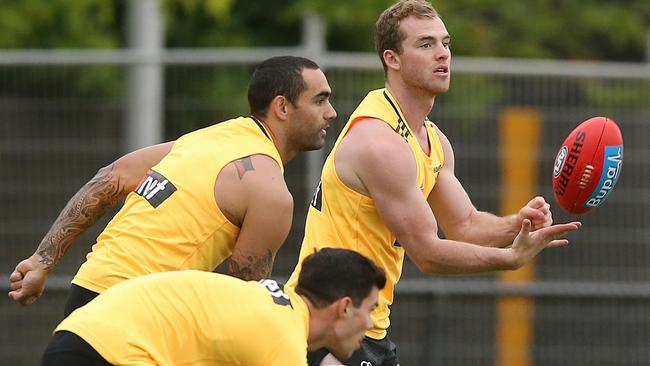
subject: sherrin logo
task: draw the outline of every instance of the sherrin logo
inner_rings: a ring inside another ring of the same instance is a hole
[[[554,177],[555,177],[559,176],[562,170],[565,161],[568,154],[568,150],[567,146],[563,146],[558,153],[554,165],[553,173]]]
[[[610,193],[615,185],[619,176],[621,168],[623,156],[623,148],[622,144],[617,146],[606,146],[605,150],[603,166],[603,171],[597,186],[593,193],[585,203],[585,207],[597,207],[602,204]]]
[[[570,146],[566,145],[563,146],[558,153],[554,166],[554,178],[556,182],[554,185],[554,191],[557,197],[562,197],[565,193],[576,165],[580,158],[587,136],[587,132],[583,131],[579,131],[576,135],[575,138]]]

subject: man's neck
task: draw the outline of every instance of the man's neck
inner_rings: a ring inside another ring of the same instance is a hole
[[[307,306],[310,316],[309,315],[308,334],[308,350],[312,351],[326,346],[326,339],[327,319],[323,319],[325,313],[323,309],[316,308],[312,302],[304,295],[299,295],[303,300]]]
[[[386,82],[386,87],[398,103],[406,121],[410,125],[411,129],[415,131],[423,126],[423,122],[431,111],[434,104],[435,96],[426,95],[421,92],[410,89],[400,81],[390,83]]]
[[[255,117],[263,126],[268,133],[280,156],[283,164],[284,165],[294,157],[296,156],[296,152],[291,150],[287,145],[286,141],[286,137],[281,133],[276,133],[275,129],[278,124],[273,122],[269,120],[265,117]]]

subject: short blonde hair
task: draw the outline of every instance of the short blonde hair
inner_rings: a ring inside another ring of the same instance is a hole
[[[383,66],[385,72],[387,67],[383,58],[383,54],[385,50],[392,50],[400,54],[402,51],[402,41],[407,37],[400,29],[400,22],[411,15],[420,18],[434,18],[439,17],[439,14],[429,2],[424,0],[401,0],[391,6],[382,12],[375,25],[375,47]]]

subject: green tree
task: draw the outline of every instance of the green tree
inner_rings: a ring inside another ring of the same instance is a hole
[[[586,0],[576,1],[542,0],[527,1],[511,0],[443,0],[432,2],[442,16],[452,36],[452,49],[456,55],[475,56],[633,61],[643,61],[645,56],[646,33],[650,28],[650,7],[647,0]],[[372,28],[377,17],[392,1],[357,0],[353,2],[345,0],[296,0],[291,9],[295,17],[305,11],[313,11],[326,17],[330,32],[328,36],[330,48],[336,50],[355,50],[372,51]]]
[[[122,9],[117,2],[90,0],[50,0],[10,0],[0,2],[0,48],[114,48],[120,46],[120,21]]]
[[[432,2],[442,15],[452,36],[452,46],[455,55],[476,56],[633,61],[643,61],[645,56],[646,33],[650,27],[650,7],[647,0],[589,0],[571,1],[549,0],[442,0]],[[310,12],[323,15],[328,28],[328,47],[333,50],[358,51],[373,51],[372,33],[376,17],[394,0],[267,0],[263,2],[244,0],[162,0],[165,15],[166,31],[166,46],[171,47],[200,47],[297,45],[300,41],[300,27],[303,14]],[[117,48],[125,46],[124,25],[126,1],[88,0],[9,0],[0,2],[0,48]]]

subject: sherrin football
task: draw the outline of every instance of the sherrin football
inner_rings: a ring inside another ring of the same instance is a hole
[[[623,161],[623,139],[619,128],[613,120],[605,117],[593,117],[578,125],[568,136],[562,144],[556,157],[553,169],[552,186],[556,200],[562,209],[572,214],[580,214],[585,213],[601,205],[609,195],[614,187],[620,175]]]

